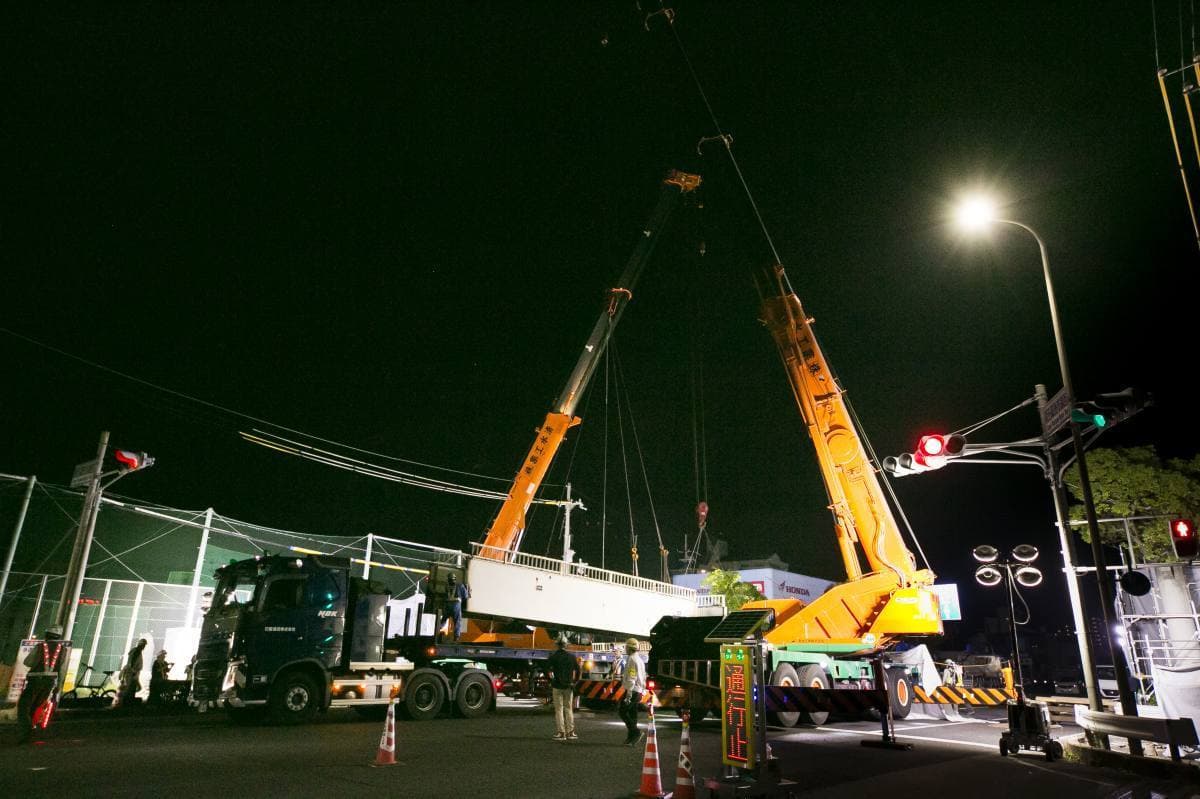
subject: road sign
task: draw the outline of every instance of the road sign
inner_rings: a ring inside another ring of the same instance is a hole
[[[755,720],[753,662],[754,648],[748,645],[721,645],[722,737],[722,764],[745,769],[753,769],[756,763],[754,724]]]
[[[85,486],[89,484],[97,466],[98,460],[93,458],[92,460],[78,464],[74,469],[73,475],[70,484],[71,489]]]
[[[1071,409],[1068,395],[1065,388],[1063,388],[1039,408],[1043,430],[1043,435],[1048,436],[1056,432],[1067,423],[1071,415]]]

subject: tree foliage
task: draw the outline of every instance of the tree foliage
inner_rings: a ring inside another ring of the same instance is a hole
[[[725,596],[727,609],[731,611],[739,609],[747,602],[766,598],[753,584],[741,582],[739,572],[713,569],[708,574],[701,583],[709,588],[711,593]]]
[[[1200,456],[1163,461],[1152,446],[1126,448],[1098,449],[1087,454],[1088,470],[1098,518],[1123,518],[1135,516],[1159,516],[1195,518],[1200,515]],[[1166,518],[1131,522],[1131,537],[1140,562],[1169,562],[1175,560]],[[1123,524],[1101,524],[1101,542],[1107,545],[1126,546],[1126,532]],[[1082,494],[1077,464],[1067,471],[1063,481],[1073,497],[1081,502]],[[1082,504],[1071,508],[1072,520],[1083,520],[1085,516]],[[1090,543],[1090,536],[1086,527],[1079,527],[1084,540]]]

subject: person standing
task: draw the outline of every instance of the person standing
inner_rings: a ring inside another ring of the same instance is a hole
[[[166,660],[167,654],[166,650],[160,650],[152,664],[151,673],[149,703],[158,704],[165,700],[165,694],[169,684],[169,674],[172,664]]]
[[[147,640],[143,638],[129,651],[124,669],[122,671],[122,679],[121,688],[118,699],[120,704],[126,706],[130,704],[136,695],[141,689],[140,676],[143,666],[143,651],[147,645]]]
[[[62,627],[55,625],[45,631],[43,641],[39,642],[23,663],[28,669],[25,685],[19,698],[17,711],[18,733],[18,743],[26,743],[32,738],[34,731],[34,717],[38,709],[50,698],[58,684],[66,665],[67,659],[64,655],[65,646],[62,640]]]
[[[455,575],[451,573],[447,578],[447,584],[445,602],[438,628],[439,636],[447,617],[451,622],[450,636],[454,642],[458,641],[464,605],[470,596],[469,587],[464,583],[459,583]]]
[[[637,717],[643,693],[646,689],[646,662],[644,656],[638,651],[639,645],[638,639],[631,637],[626,642],[626,652],[617,665],[625,692],[618,706],[618,714],[627,727],[627,735],[623,745],[634,746],[645,740],[645,732],[639,732]]]
[[[573,715],[574,687],[580,672],[577,658],[566,649],[567,639],[564,634],[558,638],[555,650],[547,660],[549,666],[556,725],[555,740],[577,740]]]

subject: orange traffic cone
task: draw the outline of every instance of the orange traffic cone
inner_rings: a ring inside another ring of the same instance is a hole
[[[677,768],[677,777],[674,791],[667,795],[667,799],[696,799],[694,776],[692,772],[692,757],[690,743],[690,717],[685,713],[683,720],[678,763]]]
[[[656,730],[653,709],[653,704],[651,704],[649,714],[649,726],[647,731],[642,772],[641,787],[635,796],[653,799],[662,799],[664,795],[661,779],[657,750]]]
[[[384,731],[380,743],[375,761],[372,765],[376,767],[396,764],[395,753],[395,698],[389,705]]]

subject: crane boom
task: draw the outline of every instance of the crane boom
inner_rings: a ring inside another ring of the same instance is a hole
[[[751,602],[746,607],[772,607],[776,612],[776,625],[765,637],[776,645],[823,643],[862,647],[864,639],[882,647],[894,635],[941,633],[942,627],[935,594],[930,590],[935,575],[927,569],[919,569],[906,545],[843,396],[813,332],[812,323],[789,285],[783,267],[777,264],[770,273],[771,283],[763,304],[764,322],[774,338],[799,410],[816,451],[847,579],[807,605],[792,599]],[[859,555],[870,568],[865,573]]]
[[[632,292],[679,198],[700,186],[700,176],[672,170],[663,181],[659,200],[616,286],[610,289],[603,308],[566,383],[553,408],[545,417],[498,513],[487,532],[479,557],[501,559],[518,549],[526,526],[526,514],[568,430],[581,422],[574,412],[627,305],[632,298]]]

